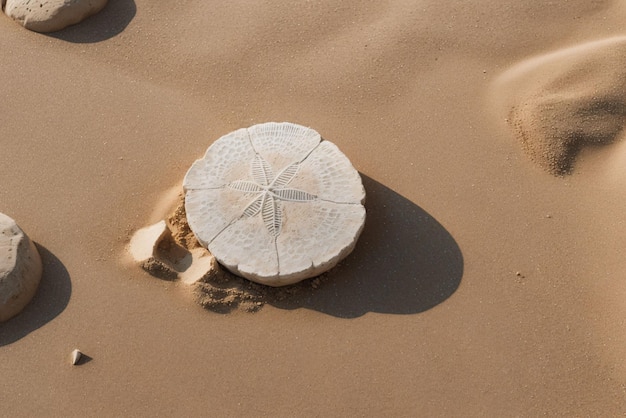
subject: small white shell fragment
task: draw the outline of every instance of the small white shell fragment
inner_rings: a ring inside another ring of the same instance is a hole
[[[197,248],[190,251],[190,264],[184,268],[180,267],[178,276],[182,283],[187,285],[191,285],[197,282],[208,274],[215,270],[215,259],[205,248]]]
[[[176,244],[172,238],[172,233],[166,222],[162,220],[150,226],[137,230],[131,239],[128,249],[131,256],[142,268],[154,276],[170,280],[180,279],[184,284],[191,285],[198,281],[215,270],[215,263],[214,258],[206,249],[201,247],[188,251]],[[159,250],[159,246],[166,240],[172,241],[166,245],[167,250],[163,249]]]
[[[162,221],[147,227],[141,229],[135,232],[131,239],[129,249],[131,255],[135,261],[142,262],[150,259],[155,255],[157,247],[162,240],[170,232],[165,222],[163,219]]]
[[[38,287],[42,273],[42,264],[40,256],[34,244],[12,218],[0,213],[0,323],[6,321],[20,312],[34,296]]]
[[[365,192],[359,175],[346,156],[332,143],[323,139],[315,130],[291,123],[278,123],[270,122],[235,131],[220,138],[209,147],[204,157],[196,161],[188,171],[184,179],[185,205],[188,222],[198,241],[210,251],[220,263],[234,273],[259,283],[274,286],[288,285],[320,274],[334,266],[352,251],[364,225],[365,217]]]
[[[82,352],[78,349],[74,349],[71,354],[71,364],[73,365],[77,365],[80,360],[82,356]]]

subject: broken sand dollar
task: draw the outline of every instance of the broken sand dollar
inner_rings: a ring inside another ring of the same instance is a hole
[[[4,322],[19,313],[33,297],[39,284],[42,272],[42,263],[37,250],[33,243],[20,228],[12,218],[0,213],[0,322]]]
[[[219,262],[234,273],[260,283],[275,286],[287,285],[318,275],[334,266],[352,251],[363,227],[365,219],[365,192],[359,175],[346,156],[332,143],[322,139],[316,131],[296,124],[271,122],[237,130],[218,139],[207,151],[204,157],[193,164],[184,178],[185,206],[189,225],[200,243],[207,248]]]

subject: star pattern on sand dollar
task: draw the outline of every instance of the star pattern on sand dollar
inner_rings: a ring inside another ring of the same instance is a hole
[[[245,207],[242,217],[254,217],[260,213],[267,229],[271,236],[276,237],[280,234],[282,223],[282,214],[281,201],[296,202],[304,202],[316,200],[317,196],[301,190],[287,187],[297,175],[300,167],[300,162],[293,163],[287,166],[275,176],[269,163],[257,153],[251,164],[251,174],[252,180],[237,180],[230,183],[226,186],[239,192],[256,195],[252,201]]]

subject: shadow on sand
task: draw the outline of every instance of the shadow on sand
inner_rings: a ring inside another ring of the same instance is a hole
[[[49,33],[46,35],[59,39],[74,43],[92,43],[99,42],[114,37],[123,31],[128,25],[134,17],[136,13],[136,5],[134,0],[109,0],[106,6],[101,11],[79,23],[56,32]]]
[[[304,287],[291,297],[280,301],[268,301],[274,306],[284,309],[306,308],[343,318],[358,317],[368,312],[396,314],[413,314],[425,311],[441,303],[453,294],[460,284],[464,267],[462,254],[458,245],[448,231],[434,218],[418,206],[375,180],[361,174],[367,195],[366,207],[367,215],[365,227],[354,251],[339,265],[327,273],[319,288]]]
[[[67,306],[71,296],[72,288],[69,274],[59,259],[43,246],[36,244],[43,263],[43,273],[39,287],[31,302],[27,305],[21,313],[5,322],[0,324],[0,347],[10,344],[22,338],[46,324],[60,314]]]

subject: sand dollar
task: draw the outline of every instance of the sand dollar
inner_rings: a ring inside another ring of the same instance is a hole
[[[37,250],[33,243],[12,218],[0,213],[0,322],[5,321],[19,313],[33,297],[39,284],[42,272],[42,263]]]
[[[296,124],[271,122],[241,129],[221,137],[209,147],[204,157],[193,164],[184,178],[185,206],[190,227],[202,245],[208,248],[218,261],[232,272],[257,282],[273,286],[287,285],[318,275],[334,266],[352,251],[363,227],[365,219],[365,192],[359,175],[346,156],[332,143],[322,139],[316,131]]]

